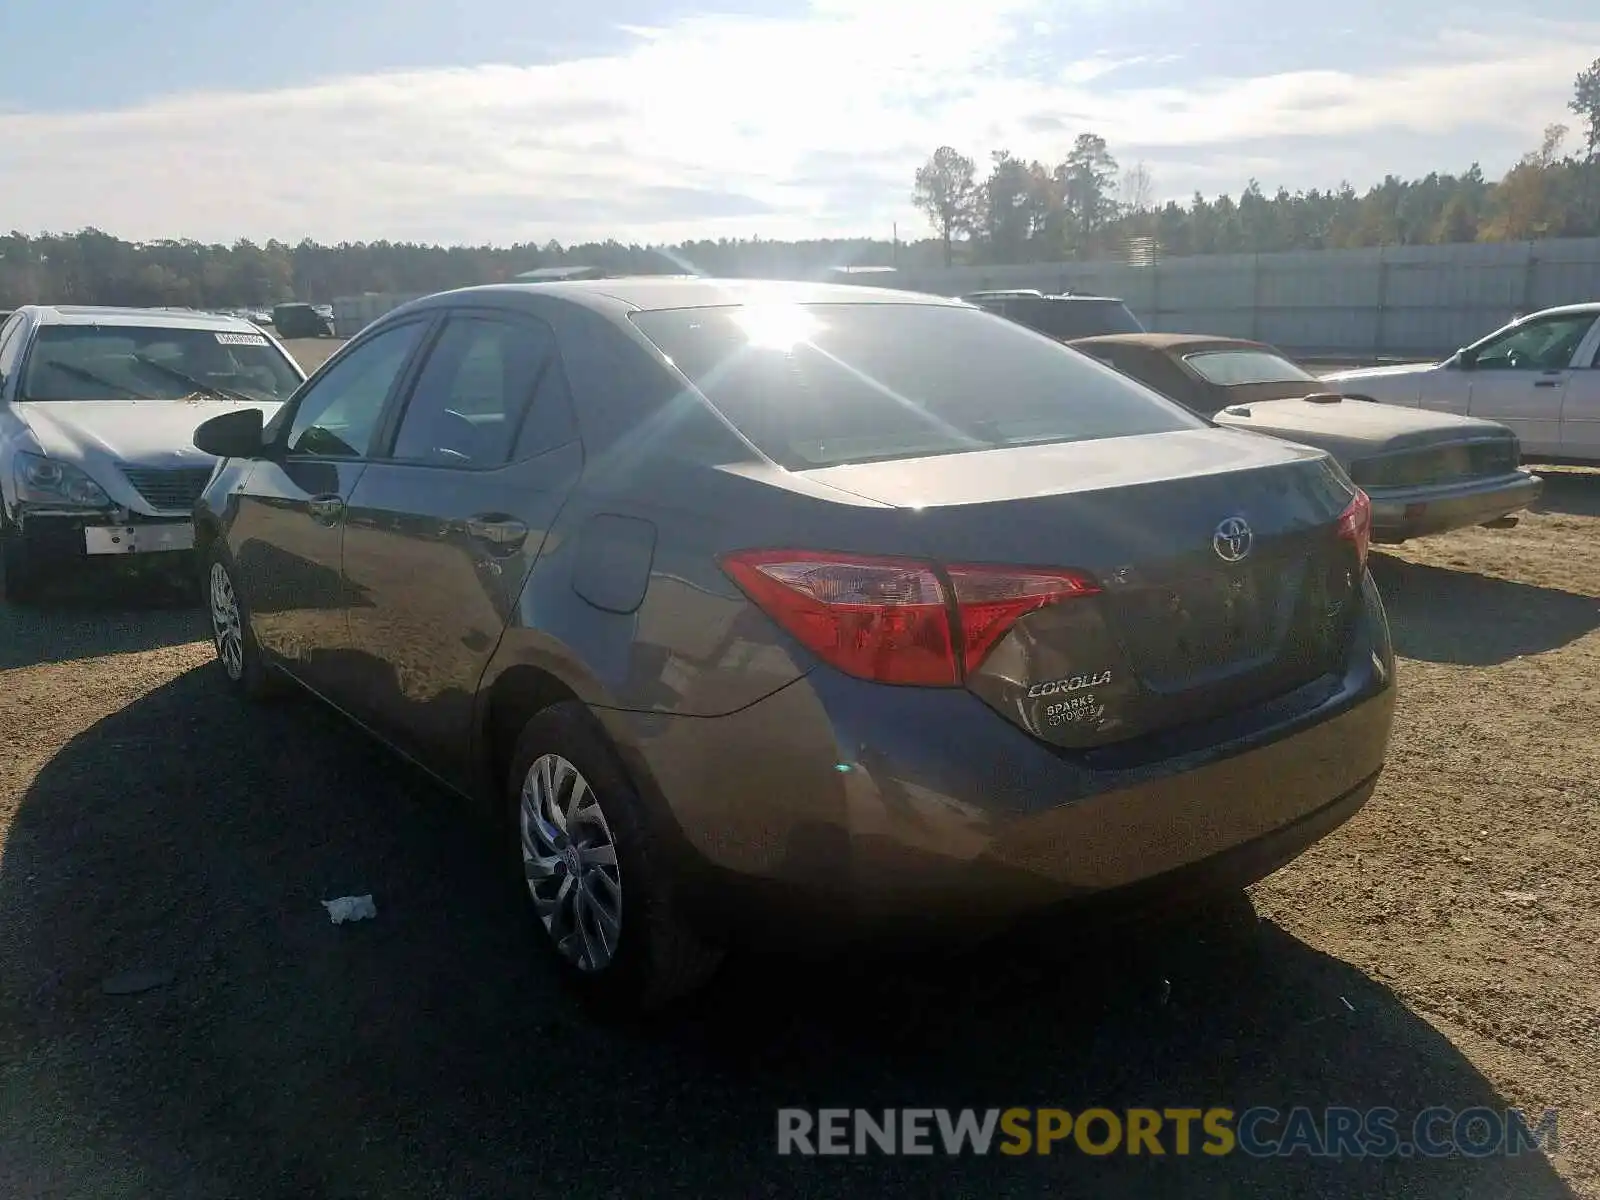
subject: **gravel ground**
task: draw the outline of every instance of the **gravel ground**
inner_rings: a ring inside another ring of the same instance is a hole
[[[1600,920],[1594,906],[1600,844],[1593,785],[1600,762],[1600,474],[1551,471],[1548,501],[1518,529],[1436,538],[1375,559],[1401,653],[1403,699],[1390,766],[1371,806],[1326,842],[1254,890],[1260,921],[1189,922],[1104,944],[1068,928],[1048,952],[1006,944],[965,960],[813,967],[738,959],[693,1007],[648,1026],[603,1027],[574,1006],[536,955],[512,885],[485,872],[486,846],[457,803],[307,699],[247,711],[213,677],[200,613],[143,585],[96,582],[37,611],[0,606],[0,1197],[140,1197],[654,1195],[972,1195],[1600,1197]],[[775,1108],[1052,1105],[1390,1106],[1410,1115],[1430,1105],[1559,1107],[1560,1151],[1548,1157],[1369,1161],[1113,1158],[791,1160],[774,1155]],[[377,921],[333,928],[318,901],[364,891],[376,895]]]

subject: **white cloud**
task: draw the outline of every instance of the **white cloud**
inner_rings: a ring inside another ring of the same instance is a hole
[[[1389,170],[1407,174],[1479,160],[1501,170],[1564,113],[1571,80],[1600,40],[1600,26],[1536,26],[1512,38],[1449,33],[1418,47],[1405,66],[1363,72],[1361,66],[1131,88],[1118,82],[1129,63],[1094,52],[1041,69],[1040,23],[1052,7],[1043,0],[815,0],[807,18],[698,17],[660,28],[629,27],[626,47],[608,56],[538,67],[488,66],[342,79],[273,93],[177,95],[120,112],[0,115],[0,177],[6,178],[9,222],[24,229],[98,226],[127,237],[406,239],[473,242],[607,237],[644,241],[757,234],[770,238],[922,228],[906,197],[913,168],[939,143],[953,143],[978,159],[1002,145],[1025,157],[1058,158],[1074,132],[1090,128],[1147,159],[1160,191],[1238,190],[1245,162],[1270,186],[1329,186],[1356,166],[1359,186]],[[1419,136],[1448,158],[1410,164]]]

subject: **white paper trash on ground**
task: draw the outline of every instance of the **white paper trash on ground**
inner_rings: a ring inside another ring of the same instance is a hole
[[[372,896],[368,894],[359,896],[344,896],[331,901],[321,901],[322,905],[327,911],[332,923],[336,925],[344,922],[375,918],[377,914]]]

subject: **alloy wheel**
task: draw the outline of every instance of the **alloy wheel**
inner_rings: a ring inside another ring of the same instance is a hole
[[[537,913],[561,955],[584,973],[605,969],[616,954],[622,921],[622,886],[615,842],[596,794],[575,766],[559,754],[544,754],[533,763],[524,779],[519,806],[520,839],[524,876]]]
[[[213,562],[210,571],[210,610],[218,656],[229,679],[236,681],[242,680],[244,665],[244,649],[240,610],[231,580],[222,562]]]

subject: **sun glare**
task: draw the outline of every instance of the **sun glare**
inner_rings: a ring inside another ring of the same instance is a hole
[[[821,330],[821,325],[803,306],[791,304],[759,304],[743,306],[734,320],[745,333],[749,346],[787,351],[808,340]]]

